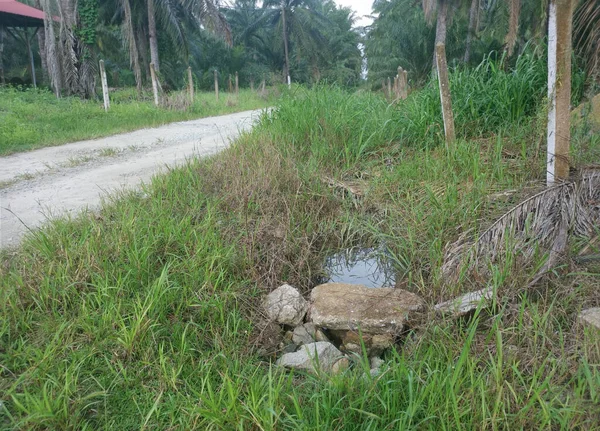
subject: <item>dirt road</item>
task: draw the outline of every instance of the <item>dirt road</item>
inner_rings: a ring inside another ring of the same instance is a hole
[[[93,209],[99,204],[102,195],[115,189],[132,188],[147,180],[166,167],[172,167],[192,157],[214,154],[226,147],[242,130],[249,129],[261,111],[247,111],[234,114],[171,124],[153,129],[146,129],[96,140],[85,141],[18,154],[0,158],[0,248],[17,245],[24,233],[39,226],[52,217],[75,213],[84,209]]]

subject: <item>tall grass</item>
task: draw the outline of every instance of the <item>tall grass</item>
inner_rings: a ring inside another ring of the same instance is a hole
[[[421,148],[432,148],[443,142],[443,127],[437,81],[433,80],[423,89],[412,93],[407,100],[394,105],[388,105],[384,99],[372,94],[357,93],[350,94],[342,90],[305,91],[301,89],[275,111],[272,122],[286,125],[283,135],[291,136],[291,143],[303,151],[307,151],[327,162],[334,161],[352,165],[362,157],[390,147],[397,150],[408,147]],[[451,89],[456,131],[459,138],[468,139],[490,136],[506,129],[529,123],[543,104],[546,90],[546,70],[543,63],[532,53],[520,57],[512,69],[504,70],[502,64],[487,57],[476,69],[457,69],[451,75]]]
[[[337,89],[321,88],[287,97],[250,133],[244,134],[233,147],[212,159],[195,161],[153,180],[142,193],[132,192],[109,199],[98,213],[54,222],[41,232],[29,236],[21,248],[4,252],[0,269],[0,402],[0,429],[262,429],[266,430],[463,429],[598,429],[600,394],[597,334],[583,332],[574,322],[580,308],[600,304],[598,268],[563,268],[533,291],[524,287],[535,268],[522,268],[515,261],[493,268],[490,280],[467,280],[448,289],[438,280],[444,242],[510,206],[514,198],[493,197],[494,192],[522,188],[543,175],[543,160],[534,159],[537,130],[534,112],[529,120],[501,125],[502,134],[494,134],[494,121],[485,119],[487,139],[460,139],[454,151],[413,141],[393,123],[407,107],[390,107],[379,97],[368,94],[348,95]],[[280,370],[257,352],[267,347],[257,306],[263,294],[284,281],[307,291],[314,283],[325,255],[333,249],[384,242],[394,256],[401,287],[420,293],[429,305],[463,291],[490,285],[497,294],[493,308],[457,322],[441,321],[426,313],[395,351],[389,352],[380,376],[371,377],[365,359],[356,357],[350,370],[338,376],[314,376]],[[361,188],[363,197],[354,198],[323,180],[330,176]],[[577,134],[577,152],[597,151],[598,141]],[[434,96],[431,87],[410,100]]]
[[[111,108],[108,114],[104,112],[102,102],[94,100],[86,101],[76,97],[58,99],[48,90],[22,89],[7,88],[0,88],[0,156],[47,146],[95,138],[142,128],[162,125],[167,123],[266,107],[272,102],[272,96],[263,97],[248,90],[242,90],[238,97],[222,94],[219,102],[215,101],[214,93],[196,93],[194,105],[184,109],[183,103],[179,109],[156,108],[153,104],[151,94],[146,93],[139,100],[134,89],[119,90],[111,93]],[[179,98],[187,102],[186,95],[182,93]]]

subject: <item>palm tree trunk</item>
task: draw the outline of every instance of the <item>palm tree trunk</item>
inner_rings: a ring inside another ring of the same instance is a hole
[[[159,57],[157,36],[155,15],[155,11],[154,0],[147,0],[148,18],[149,40],[150,49],[151,61],[154,65],[155,71],[159,72],[160,69],[159,64]]]
[[[42,69],[42,83],[48,83],[49,81],[48,66],[47,61],[46,44],[45,31],[37,31],[37,37]],[[40,0],[35,0],[34,5],[37,8],[41,10],[42,8]]]
[[[549,4],[548,45],[548,97],[549,103],[547,137],[547,184],[551,185],[559,181],[569,179],[570,121],[571,77],[572,37],[572,18],[575,0],[551,0]]]
[[[470,59],[472,42],[473,38],[475,34],[475,29],[477,17],[479,9],[479,0],[472,0],[469,16],[469,23],[467,36],[466,41],[466,46],[465,50],[464,59],[463,58],[464,63],[468,63]]]
[[[447,0],[438,0],[437,16],[436,29],[436,33],[435,44],[441,43],[445,45],[446,44],[447,28],[448,5],[449,1]],[[436,64],[436,54],[434,49],[433,58],[433,69],[434,73],[437,69]]]
[[[284,74],[287,81],[288,86],[292,85],[291,84],[289,61],[288,39],[287,28],[285,10],[285,4],[284,0],[282,0],[282,16],[283,38],[284,42],[285,62],[285,67]]]
[[[0,25],[0,84],[5,84],[5,76],[3,62],[4,40],[5,31],[4,29],[4,25]]]

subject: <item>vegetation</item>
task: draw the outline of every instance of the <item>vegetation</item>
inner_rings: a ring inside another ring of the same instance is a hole
[[[101,137],[146,127],[157,126],[171,122],[193,119],[267,107],[272,101],[273,89],[262,95],[243,89],[237,97],[224,94],[217,103],[213,93],[197,93],[194,105],[188,106],[187,95],[176,93],[169,96],[171,109],[158,108],[153,105],[152,95],[145,93],[140,100],[133,89],[116,91],[111,94],[111,110],[106,114],[99,102],[82,100],[76,97],[56,99],[53,94],[45,90],[0,88],[0,156],[41,147]]]
[[[216,70],[222,89],[230,73],[239,72],[243,87],[254,81],[284,82],[288,74],[297,83],[263,114],[258,125],[218,156],[190,162],[154,178],[143,190],[120,193],[107,199],[96,213],[54,220],[14,249],[0,251],[0,429],[203,429],[320,430],[380,429],[600,429],[600,336],[576,323],[582,309],[600,305],[600,265],[569,258],[584,251],[598,255],[598,239],[573,238],[560,265],[538,278],[550,252],[528,243],[534,252],[527,256],[515,251],[454,281],[443,278],[446,247],[467,233],[482,231],[516,204],[544,189],[547,161],[542,147],[546,131],[547,82],[543,1],[375,0],[378,16],[371,28],[353,29],[353,15],[330,0],[236,1],[227,8],[214,1],[44,0],[41,6],[66,16],[37,41],[47,54],[59,44],[61,66],[46,64],[55,95],[93,97],[95,55],[106,58],[112,85],[131,88],[115,92],[110,113],[103,113],[98,102],[55,96],[48,91],[0,89],[0,154],[165,122],[273,104],[242,90],[239,100],[199,95],[194,105],[181,109],[184,70],[190,64],[199,88],[210,89]],[[286,281],[306,294],[321,279],[327,256],[350,247],[383,247],[397,274],[397,286],[419,294],[430,307],[459,294],[492,287],[493,306],[456,321],[440,319],[432,312],[424,314],[387,354],[379,376],[371,376],[366,352],[338,375],[289,372],[273,365],[274,358],[265,347],[270,336],[259,305],[264,295]],[[594,91],[598,71],[596,0],[582,0],[576,15],[572,105],[579,104],[586,91]],[[452,67],[449,77],[458,141],[445,147],[437,81],[431,78],[433,42],[444,40]],[[361,83],[360,41],[364,41],[371,87],[377,88],[400,65],[410,70],[413,91],[406,100],[389,103],[380,94],[351,88]],[[574,175],[600,158],[600,141],[584,117],[573,128],[571,160]],[[166,93],[161,109],[150,105],[147,71],[151,61],[159,68]],[[21,54],[9,52],[11,70],[24,70]]]
[[[42,231],[30,235],[19,249],[5,252],[0,270],[0,360],[1,426],[5,428],[54,429],[237,429],[433,429],[596,428],[600,385],[597,343],[573,323],[580,308],[598,303],[599,267],[561,266],[534,289],[526,288],[538,265],[522,265],[517,258],[491,267],[492,279],[474,277],[447,287],[441,278],[444,245],[468,229],[480,227],[532,191],[544,178],[545,156],[538,157],[536,144],[545,127],[538,108],[532,105],[544,83],[523,88],[519,82],[537,82],[536,62],[525,59],[514,71],[504,72],[489,60],[476,69],[453,73],[452,82],[461,134],[455,150],[445,151],[439,127],[431,126],[434,84],[395,107],[375,95],[321,87],[314,90],[296,89],[231,148],[212,158],[193,162],[156,179],[140,193],[132,192],[109,199],[97,215],[55,221]],[[421,294],[429,304],[489,285],[499,294],[493,307],[457,324],[425,316],[397,350],[388,353],[382,375],[371,378],[366,360],[358,357],[350,370],[338,376],[296,374],[280,370],[258,355],[262,330],[256,307],[261,296],[284,281],[307,291],[320,273],[325,255],[342,248],[383,244],[389,248],[402,287]],[[598,159],[600,141],[581,124],[575,134],[576,167]],[[326,176],[359,184],[363,197],[357,199],[328,186]],[[482,104],[472,106],[474,95]],[[516,194],[496,193],[516,189]],[[572,244],[574,253],[583,245]]]

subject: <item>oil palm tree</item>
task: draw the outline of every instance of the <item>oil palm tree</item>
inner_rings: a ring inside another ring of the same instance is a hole
[[[316,0],[263,0],[263,7],[265,11],[261,21],[269,22],[275,27],[280,27],[283,41],[284,53],[284,76],[289,86],[291,84],[290,69],[290,40],[296,42],[297,48],[304,48],[303,51],[308,55],[317,55],[319,43],[324,40],[323,34],[318,26],[327,20],[318,11],[320,2]]]
[[[187,51],[186,32],[205,29],[220,35],[231,45],[231,33],[224,17],[219,8],[218,0],[146,0],[142,5],[132,0],[118,0],[121,14],[121,22],[124,37],[138,87],[141,88],[141,72],[140,57],[145,55],[144,46],[147,40],[150,53],[150,60],[158,72],[160,68],[159,47],[158,40],[159,34],[167,36],[171,40],[172,44],[183,56]]]

